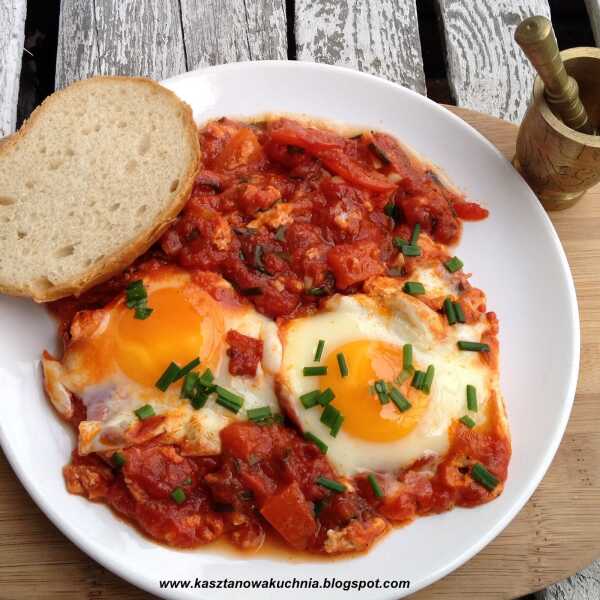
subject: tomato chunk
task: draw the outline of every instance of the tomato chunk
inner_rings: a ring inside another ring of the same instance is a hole
[[[231,170],[258,161],[262,156],[262,149],[256,136],[251,129],[246,127],[239,130],[226,144],[223,149],[217,157],[214,163],[214,170],[222,169]]]
[[[383,274],[386,268],[381,260],[381,251],[375,242],[367,241],[361,241],[350,244],[339,244],[330,250],[328,256],[328,264],[334,274],[338,288],[345,289],[370,277]]]
[[[464,220],[473,221],[483,220],[488,217],[489,211],[478,204],[473,202],[456,202],[453,206],[458,217]]]
[[[293,482],[276,494],[268,498],[260,511],[263,516],[291,546],[297,549],[306,549],[315,535],[317,527],[313,513],[298,484]]]
[[[269,133],[272,140],[279,143],[299,147],[313,153],[331,148],[342,147],[345,142],[344,138],[331,132],[305,127],[294,121],[287,119],[282,119],[269,124]]]
[[[229,372],[233,375],[244,375],[254,377],[263,352],[263,342],[259,340],[242,334],[234,330],[230,330],[226,336],[226,341],[229,346],[227,353],[230,359],[229,366]]]

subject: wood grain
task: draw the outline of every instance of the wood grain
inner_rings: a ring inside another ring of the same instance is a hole
[[[446,45],[448,80],[452,96],[458,106],[470,108],[514,122],[520,121],[527,107],[534,77],[532,67],[514,40],[514,31],[519,22],[527,16],[538,15],[551,16],[547,0],[499,0],[495,1],[467,0],[437,0]]]
[[[597,476],[600,460],[600,268],[600,185],[569,210],[550,215],[565,247],[576,283],[582,328],[582,356],[581,371],[574,409],[564,438],[554,461],[542,483],[522,511],[500,536],[468,563],[441,581],[414,596],[415,600],[504,600],[538,590],[585,567],[600,554],[600,520],[597,515],[600,504],[600,480]],[[45,600],[105,599],[114,598],[146,599],[152,598],[112,575],[81,553],[50,524],[27,496],[2,457],[0,463],[0,596],[8,599],[39,600],[41,588]],[[450,107],[451,111],[465,119],[500,148],[508,159],[513,156],[517,127],[506,122],[467,110]]]
[[[202,66],[249,60],[283,59],[287,58],[286,13],[285,0],[262,0],[258,2],[251,0],[181,0],[181,11],[184,36],[187,55],[188,69],[194,69]]]
[[[61,88],[76,80],[87,78],[93,75],[140,75],[160,80],[185,71],[186,65],[179,0],[62,0],[57,53],[56,88]]]
[[[24,44],[24,29],[26,13],[26,0],[0,0],[0,138],[13,132],[16,124],[17,106],[19,90],[19,81],[21,69],[22,55]]]
[[[585,0],[587,10],[591,23],[594,39],[597,46],[600,46],[600,0]],[[600,597],[600,592],[597,596]]]
[[[371,73],[401,84],[425,95],[426,90],[417,17],[416,0],[295,0],[295,25],[296,51],[298,60],[307,60],[345,66]]]

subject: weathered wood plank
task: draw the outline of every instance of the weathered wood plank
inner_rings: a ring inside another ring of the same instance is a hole
[[[538,15],[551,16],[547,0],[501,0],[493,1],[471,0],[437,0],[446,44],[448,76],[451,92],[457,105],[470,108],[514,122],[520,122],[530,99],[534,76],[532,67],[514,40],[514,31],[519,22],[527,16]]]
[[[285,0],[181,0],[181,14],[189,70],[204,66],[247,60],[285,59],[287,55],[286,14]]]
[[[56,76],[56,87],[60,88],[76,80],[99,74],[143,75],[156,79],[162,79],[186,71],[186,63],[179,0],[62,0],[60,18]]]
[[[600,0],[585,0],[585,2],[590,20],[595,42],[597,46],[600,46]]]
[[[597,600],[600,596],[600,561],[597,561],[593,564],[565,580],[550,586],[546,589],[535,594],[536,600]]]
[[[297,58],[351,67],[384,77],[424,94],[426,90],[415,0],[295,0],[295,33]]]
[[[24,29],[26,13],[26,0],[0,0],[0,138],[13,132],[16,124],[16,119],[22,56],[24,44]]]

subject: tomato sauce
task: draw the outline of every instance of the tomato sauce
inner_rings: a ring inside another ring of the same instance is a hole
[[[283,118],[253,125],[222,118],[208,124],[199,132],[203,157],[191,197],[181,214],[156,246],[121,275],[77,298],[54,302],[51,309],[61,318],[63,336],[77,310],[102,307],[142,273],[174,261],[208,286],[216,273],[233,283],[232,303],[248,301],[274,320],[317,310],[320,301],[334,293],[356,293],[373,276],[407,277],[421,261],[447,259],[446,245],[459,241],[462,220],[485,219],[488,211],[446,187],[434,173],[409,155],[391,135],[370,131],[350,138]],[[380,498],[366,477],[359,476],[341,492],[316,484],[318,478],[337,480],[336,473],[316,445],[305,440],[290,424],[237,422],[221,431],[222,454],[212,457],[186,457],[176,445],[163,444],[153,433],[152,423],[139,428],[135,445],[121,450],[121,465],[108,455],[79,456],[76,451],[64,472],[68,490],[105,503],[156,540],[181,548],[200,546],[225,535],[235,547],[252,551],[262,546],[267,531],[274,531],[293,550],[335,554],[365,550],[388,529],[388,523],[404,524],[414,517],[487,502],[501,491],[502,484],[490,491],[471,478],[472,466],[481,462],[501,484],[506,478],[511,444],[497,425],[500,415],[490,415],[491,428],[471,430],[459,422],[452,426],[450,448],[446,456],[421,460],[398,473],[375,476],[383,494]],[[232,330],[226,334],[231,374],[254,377],[262,355],[262,342]],[[393,243],[395,236],[408,240],[416,224],[434,240],[420,258],[406,258],[398,268],[399,249]],[[485,313],[485,297],[465,281],[460,301],[468,323]],[[493,350],[487,360],[497,360],[496,320],[490,312],[489,342]],[[73,426],[85,418],[85,406],[74,397]]]

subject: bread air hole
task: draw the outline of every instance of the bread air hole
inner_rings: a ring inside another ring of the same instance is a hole
[[[73,244],[69,244],[69,245],[62,247],[55,251],[54,256],[57,258],[65,258],[74,254],[75,250],[75,245]]]
[[[114,212],[118,210],[120,208],[121,204],[117,202],[117,203],[112,204],[110,208],[111,211]]]
[[[19,240],[23,239],[27,237],[27,232],[22,231],[18,231],[17,234],[17,236]]]
[[[16,199],[12,197],[8,196],[4,196],[0,195],[0,206],[10,206],[16,203]]]
[[[149,150],[151,145],[151,140],[150,135],[147,133],[142,136],[138,145],[138,154],[141,156],[145,155]]]
[[[50,170],[56,170],[61,166],[62,162],[63,161],[59,160],[55,159],[56,160],[51,160],[48,165]]]
[[[126,173],[131,173],[137,170],[138,164],[136,160],[132,159],[126,163],[125,170]]]
[[[174,192],[178,189],[179,185],[179,179],[176,179],[172,181],[170,186],[169,191],[173,193]]]
[[[148,206],[144,204],[139,207],[138,206],[137,212],[136,210],[138,216],[141,216],[147,211],[148,207]]]

